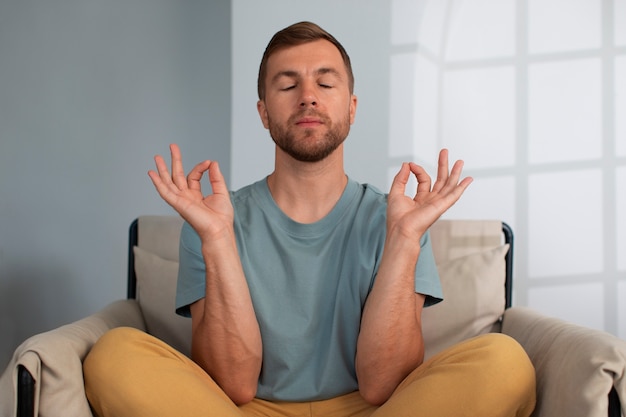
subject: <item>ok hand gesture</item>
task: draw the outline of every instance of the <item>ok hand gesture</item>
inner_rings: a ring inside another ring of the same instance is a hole
[[[472,181],[472,177],[467,177],[460,181],[464,161],[457,161],[449,173],[448,166],[448,151],[444,149],[439,154],[437,179],[431,189],[431,178],[422,167],[414,163],[404,163],[393,181],[388,198],[387,219],[388,231],[395,230],[406,236],[421,237],[434,222],[458,200]],[[413,199],[405,195],[406,186],[411,172],[416,178],[418,183],[416,193]]]
[[[180,148],[175,144],[170,145],[172,164],[172,171],[171,175],[163,158],[159,155],[155,156],[157,172],[150,170],[148,174],[160,196],[171,206],[194,228],[201,238],[214,238],[225,232],[232,231],[234,214],[229,192],[217,162],[207,160],[196,165],[185,178]],[[213,193],[203,197],[200,181],[204,172],[208,173],[209,178]]]

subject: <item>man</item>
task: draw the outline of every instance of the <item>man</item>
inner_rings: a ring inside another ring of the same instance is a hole
[[[528,416],[534,407],[534,370],[521,348],[511,339],[501,335],[483,336],[447,350],[425,363],[421,324],[421,310],[442,297],[427,230],[461,196],[472,178],[461,179],[462,162],[457,162],[449,171],[447,150],[440,153],[435,184],[422,167],[412,163],[403,164],[387,195],[347,178],[343,168],[343,145],[358,108],[349,56],[335,38],[314,24],[302,21],[277,33],[268,45],[259,70],[257,112],[276,144],[275,169],[267,178],[231,194],[215,161],[203,161],[185,176],[179,147],[171,145],[172,173],[161,156],[155,158],[157,170],[148,173],[161,197],[187,221],[181,233],[177,312],[192,316],[192,361],[151,336],[129,329],[115,329],[100,339],[85,361],[86,391],[96,413],[101,416],[147,415],[260,416],[459,416]],[[413,199],[404,194],[411,174],[419,182]],[[213,192],[203,196],[199,182],[207,172]]]

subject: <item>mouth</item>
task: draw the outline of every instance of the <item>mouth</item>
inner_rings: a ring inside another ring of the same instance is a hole
[[[302,117],[304,118],[297,119],[295,124],[298,126],[303,127],[314,127],[319,126],[323,124],[323,122],[321,119],[313,117]]]

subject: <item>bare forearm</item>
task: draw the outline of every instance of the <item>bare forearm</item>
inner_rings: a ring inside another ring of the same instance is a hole
[[[425,297],[414,292],[414,269],[420,253],[419,239],[438,218],[457,201],[472,181],[471,176],[460,180],[463,162],[457,161],[450,172],[448,168],[448,151],[444,149],[439,153],[437,178],[434,184],[424,168],[414,163],[404,163],[393,181],[387,200],[387,233],[384,252],[377,278],[363,311],[359,339],[357,345],[356,369],[360,392],[369,403],[379,404],[386,401],[401,381],[414,369],[422,363],[424,351],[421,327],[421,313]],[[418,185],[413,199],[406,195],[407,185],[411,174],[415,176]]]
[[[194,360],[202,366],[234,402],[240,404],[250,401],[255,395],[262,362],[262,346],[260,332],[247,285],[238,255],[234,239],[219,244],[203,245],[203,253],[207,270],[206,291],[205,298],[192,307],[192,317],[194,317],[192,352]]]
[[[357,348],[356,369],[361,393],[368,402],[378,404],[386,401],[401,381],[423,361],[423,344],[421,332],[421,309],[420,302],[424,297],[415,294],[414,279],[415,266],[419,251],[419,245],[412,243],[408,247],[404,241],[388,239],[377,278],[364,308]]]
[[[222,388],[235,403],[245,403],[254,397],[261,366],[262,350],[260,333],[238,253],[233,228],[234,212],[229,192],[217,162],[206,160],[196,165],[185,178],[180,149],[174,143],[170,147],[172,162],[171,175],[163,158],[158,155],[154,158],[157,170],[148,173],[160,196],[184,218],[200,237],[202,244],[202,252],[206,268],[206,296],[191,305],[192,325],[192,357]],[[211,183],[212,193],[205,196],[202,192],[201,180],[206,172]]]

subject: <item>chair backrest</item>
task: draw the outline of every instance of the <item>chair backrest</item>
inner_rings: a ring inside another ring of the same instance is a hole
[[[432,246],[445,298],[441,303],[424,309],[422,316],[423,333],[427,358],[453,344],[480,334],[500,331],[502,317],[505,309],[511,306],[512,296],[513,231],[506,223],[494,220],[442,220],[436,222],[430,229]]]
[[[178,216],[162,216],[148,215],[139,217],[132,222],[129,229],[128,268],[128,281],[127,298],[132,299],[136,298],[137,290],[137,278],[135,268],[135,262],[134,247],[137,246],[145,250],[162,258],[177,262],[179,257],[179,241],[180,231],[184,220]]]
[[[178,270],[178,250],[180,233],[183,221],[179,216],[141,216],[132,223],[129,232],[128,298],[136,298],[140,304],[148,332],[166,342],[186,355],[190,357],[191,347],[191,320],[177,315],[175,311],[175,295]]]
[[[511,305],[513,246],[513,232],[509,226],[499,221],[487,220],[439,220],[430,230],[432,245],[444,292],[444,301],[434,306],[425,309],[423,315],[423,328],[427,357],[458,341],[484,333],[499,330],[500,321],[505,308]],[[177,216],[141,216],[130,225],[129,237],[128,298],[137,298],[142,307],[148,331],[186,354],[190,353],[190,320],[176,315],[173,309],[178,266],[178,242],[183,220]]]

